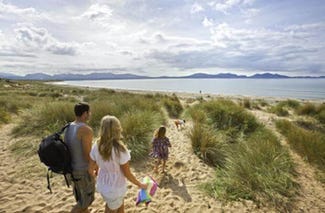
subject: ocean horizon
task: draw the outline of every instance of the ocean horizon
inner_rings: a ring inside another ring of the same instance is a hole
[[[86,80],[66,81],[54,82],[54,84],[63,85],[80,86],[96,88],[118,89],[129,90],[151,91],[162,92],[177,92],[186,93],[209,94],[218,95],[241,96],[251,96],[264,98],[268,97],[283,98],[289,98],[313,100],[320,100],[325,99],[325,79],[127,79],[119,80]]]

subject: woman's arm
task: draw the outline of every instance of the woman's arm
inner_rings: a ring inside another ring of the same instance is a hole
[[[121,169],[125,177],[131,182],[136,185],[140,188],[145,189],[147,188],[147,184],[143,184],[137,180],[130,170],[129,163],[128,161],[127,163],[126,163],[122,165],[121,164]]]
[[[88,172],[91,176],[96,177],[98,174],[98,166],[95,161],[90,158],[90,160],[88,168]]]

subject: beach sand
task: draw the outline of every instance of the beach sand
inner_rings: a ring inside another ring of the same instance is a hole
[[[251,201],[241,201],[225,203],[221,201],[210,197],[197,187],[202,183],[209,181],[214,177],[214,169],[208,166],[193,153],[190,140],[187,135],[191,127],[191,122],[186,122],[185,128],[181,130],[177,130],[173,123],[171,118],[167,124],[167,135],[170,139],[172,146],[170,150],[170,157],[167,163],[167,173],[153,174],[153,162],[152,158],[145,162],[131,165],[131,169],[139,180],[146,175],[150,175],[157,180],[159,187],[151,203],[146,207],[143,203],[135,207],[135,200],[138,192],[138,188],[130,183],[128,185],[128,191],[125,200],[125,206],[126,212],[237,212],[277,212],[276,210],[266,206],[258,206]],[[46,170],[44,166],[40,164],[37,154],[33,152],[29,157],[23,156],[19,158],[10,151],[10,145],[18,140],[22,140],[21,138],[11,138],[10,133],[15,124],[2,125],[0,133],[0,213],[27,212],[69,212],[75,203],[72,193],[72,189],[66,187],[64,179],[62,175],[54,175],[51,181],[53,193],[51,194],[46,187]],[[325,196],[324,187],[314,177],[314,170],[296,154],[291,151],[294,160],[297,164],[297,168],[298,176],[296,181],[301,185],[301,193],[294,203],[293,212],[325,212]],[[276,118],[276,115],[259,111],[252,111],[257,118],[268,127],[274,129],[272,120]],[[91,212],[104,212],[104,201],[97,192],[94,203],[90,207]],[[183,94],[181,102],[186,103],[186,98],[193,98],[192,94]],[[25,137],[24,140],[29,140],[34,144],[38,144],[39,138],[31,138]],[[287,146],[284,138],[279,134],[282,143]]]

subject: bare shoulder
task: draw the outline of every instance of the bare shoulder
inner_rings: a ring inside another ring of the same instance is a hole
[[[82,134],[93,134],[93,131],[91,127],[87,125],[83,125],[85,126],[81,126],[79,129],[79,132]]]

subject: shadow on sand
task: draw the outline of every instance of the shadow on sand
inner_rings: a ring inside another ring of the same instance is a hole
[[[179,180],[180,179],[175,179],[171,174],[165,173],[164,173],[159,183],[158,183],[160,188],[168,188],[172,189],[173,193],[178,196],[182,198],[185,202],[191,202],[192,200],[191,196],[190,195],[187,190],[187,188],[185,184],[183,179]]]

